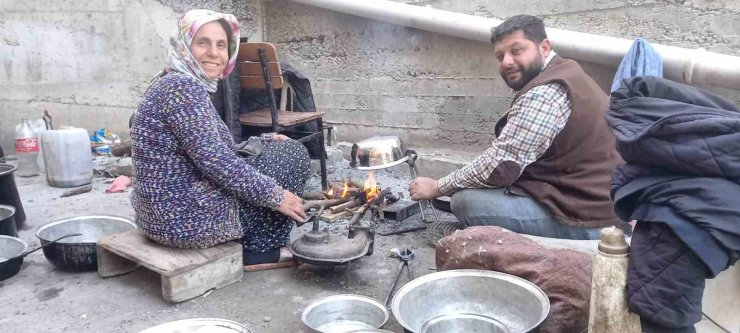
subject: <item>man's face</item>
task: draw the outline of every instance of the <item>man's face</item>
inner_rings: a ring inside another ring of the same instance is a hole
[[[196,33],[193,38],[190,50],[193,56],[208,77],[212,79],[218,79],[222,74],[228,61],[228,43],[226,33],[222,26],[217,22],[213,21],[203,25]]]
[[[498,69],[501,76],[510,88],[517,91],[522,89],[527,83],[539,74],[542,69],[545,60],[551,50],[549,42],[547,39],[538,44],[526,38],[523,31],[519,30],[506,36],[495,44],[494,48],[494,52],[498,62]]]

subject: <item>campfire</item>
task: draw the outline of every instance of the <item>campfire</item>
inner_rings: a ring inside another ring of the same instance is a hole
[[[382,218],[382,207],[398,200],[398,197],[394,196],[390,190],[390,188],[382,190],[375,178],[375,174],[372,170],[368,175],[364,182],[351,179],[346,179],[338,183],[330,183],[329,189],[321,193],[308,193],[304,194],[304,210],[308,212],[313,210],[324,219],[330,222],[352,215],[348,226],[351,226],[359,220],[369,210],[373,212],[372,219]]]

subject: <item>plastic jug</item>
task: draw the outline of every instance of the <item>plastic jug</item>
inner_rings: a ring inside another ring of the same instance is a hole
[[[52,186],[59,187],[74,187],[84,185],[91,183],[93,176],[92,153],[91,155],[90,143],[87,131],[80,128],[64,127],[58,130],[48,130],[43,133],[41,141],[46,169],[47,182]]]

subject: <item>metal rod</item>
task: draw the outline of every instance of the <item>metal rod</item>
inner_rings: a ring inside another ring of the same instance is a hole
[[[387,307],[396,286],[402,274],[403,269],[406,264],[406,262],[405,261],[401,261],[396,276],[388,293],[385,299],[384,303]]]

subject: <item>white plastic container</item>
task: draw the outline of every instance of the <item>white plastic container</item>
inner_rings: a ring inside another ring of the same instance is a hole
[[[51,186],[60,187],[74,187],[84,185],[91,183],[93,176],[92,156],[88,134],[85,129],[68,127],[57,130],[50,130],[44,131],[41,140],[46,170],[47,181]]]

